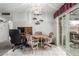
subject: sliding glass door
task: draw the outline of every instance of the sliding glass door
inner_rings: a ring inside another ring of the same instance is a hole
[[[70,28],[69,24],[70,18],[70,14],[69,13],[65,15],[60,18],[59,19],[59,29],[60,27],[59,31],[59,35],[60,37],[59,42],[61,43],[59,43],[61,47],[63,47],[67,53],[68,51],[69,53],[70,48],[69,44],[70,46],[70,35],[69,30],[70,32],[69,26]],[[61,20],[60,21],[60,19],[61,19]],[[61,23],[61,24],[60,25],[60,23]]]
[[[75,56],[79,56],[79,8],[77,8],[77,9],[59,18],[59,45],[63,47],[65,47],[63,48],[67,51],[66,52],[70,53],[70,54]]]
[[[70,32],[70,42],[69,40],[70,46],[69,44],[70,50],[68,51],[72,54],[70,55],[79,56],[79,8],[76,9],[71,12],[70,13],[70,29],[69,27],[70,31],[69,34]]]

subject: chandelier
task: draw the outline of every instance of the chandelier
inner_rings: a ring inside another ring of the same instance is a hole
[[[33,14],[40,14],[42,9],[42,8],[40,4],[33,4],[32,6],[32,10]]]
[[[39,16],[43,14],[41,14],[42,8],[40,4],[33,4],[32,7],[32,12],[34,17],[33,18],[34,21],[36,25],[39,25],[42,21],[43,23],[43,20],[38,18],[42,16]]]

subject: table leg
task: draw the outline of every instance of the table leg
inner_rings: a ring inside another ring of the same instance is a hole
[[[42,46],[42,36],[41,38],[41,48]]]

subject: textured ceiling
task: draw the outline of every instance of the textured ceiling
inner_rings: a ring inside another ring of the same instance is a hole
[[[20,3],[0,3],[0,12],[21,12],[26,11],[31,12],[32,10],[32,5],[35,3],[30,4]],[[43,13],[47,12],[51,12],[53,13],[62,6],[60,5],[63,5],[63,3],[41,3],[40,6],[42,8],[41,12],[45,12]]]

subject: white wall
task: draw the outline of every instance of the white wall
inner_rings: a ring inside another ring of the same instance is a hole
[[[38,31],[42,31],[43,33],[48,34],[51,32],[54,32],[56,35],[55,31],[56,33],[55,28],[55,20],[53,19],[53,15],[51,13],[48,13],[41,15],[39,18],[43,19],[44,21],[43,23],[42,21],[40,25],[37,25],[36,26],[35,21],[31,21],[31,23],[33,26],[33,28],[34,32]]]
[[[21,26],[24,27],[28,25],[29,23],[29,16],[28,18],[29,14],[25,12],[22,12],[18,13],[13,13],[12,17],[13,16],[12,18],[14,26],[14,28],[21,27]]]
[[[8,31],[9,33],[8,27],[8,23],[0,23],[0,44],[2,42],[9,41],[9,34]]]
[[[5,16],[1,15],[1,11],[0,14],[0,19],[5,20],[3,21],[7,21],[5,23],[3,22],[0,23],[0,43],[5,42],[9,42],[10,41],[9,38],[9,25],[8,20],[12,20],[12,15],[10,16]]]
[[[44,14],[41,16],[39,17],[45,21],[43,22],[39,25],[35,25],[34,21],[32,19],[32,13],[30,12],[21,12],[19,13],[13,13],[13,17],[12,20],[13,18],[14,28],[16,28],[20,26],[26,27],[27,26],[32,26],[33,28],[33,33],[37,31],[42,31],[44,33],[49,34],[49,32],[54,32],[56,35],[56,31],[54,30],[56,30],[56,26],[55,23],[56,25],[54,18],[53,20],[53,16],[52,13],[48,13]]]

